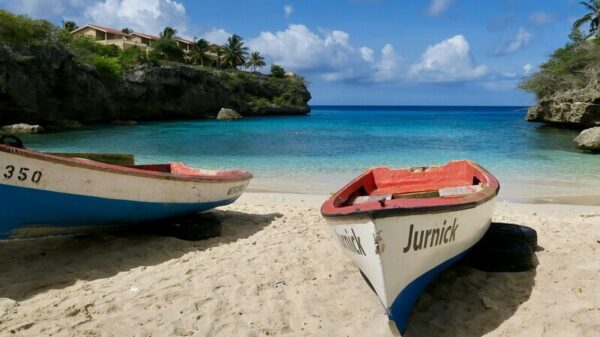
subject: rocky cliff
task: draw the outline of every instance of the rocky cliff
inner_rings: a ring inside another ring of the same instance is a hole
[[[62,119],[76,120],[85,123],[118,120],[155,120],[201,118],[214,118],[222,107],[234,109],[244,116],[255,116],[289,114],[306,114],[311,111],[307,103],[311,97],[301,77],[277,78],[261,74],[235,71],[224,71],[178,64],[168,65],[142,65],[126,70],[120,77],[104,73],[91,66],[80,62],[69,50],[58,47],[39,47],[16,52],[0,44],[0,123],[5,124],[21,122],[46,125]]]
[[[538,103],[530,108],[526,117],[528,121],[542,122],[562,126],[581,129],[600,125],[600,85],[596,79],[590,82],[584,87],[557,92],[539,99]]]

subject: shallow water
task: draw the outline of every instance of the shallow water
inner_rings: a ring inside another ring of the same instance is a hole
[[[572,141],[577,131],[557,129],[523,121],[527,109],[523,107],[356,107],[316,106],[310,115],[261,118],[250,118],[229,122],[210,120],[144,123],[133,126],[97,126],[69,132],[23,136],[27,147],[47,151],[85,151],[134,153],[138,163],[177,161],[205,168],[241,168],[253,171],[255,179],[251,187],[258,189],[324,193],[335,191],[341,184],[371,166],[384,165],[400,167],[438,164],[457,159],[470,159],[478,162],[496,175],[502,183],[504,195],[514,197],[524,196],[537,197],[567,195],[600,195],[600,156],[581,152]]]

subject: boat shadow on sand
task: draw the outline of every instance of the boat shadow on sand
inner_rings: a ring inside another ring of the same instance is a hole
[[[157,230],[156,225],[148,226],[122,227],[117,231],[75,236],[61,236],[19,240],[0,241],[0,297],[9,298],[17,302],[52,289],[61,289],[69,286],[80,280],[93,280],[111,277],[117,273],[139,267],[158,265],[166,261],[178,258],[190,252],[207,250],[219,245],[250,237],[270,224],[274,219],[283,216],[277,213],[265,214],[253,214],[231,211],[217,210],[205,213],[212,223],[217,218],[221,226],[221,236],[199,241],[184,241],[176,238],[163,229]]]
[[[426,336],[445,336],[478,337],[494,330],[506,320],[513,316],[520,306],[529,300],[535,282],[536,270],[521,272],[501,272],[497,273],[485,272],[464,266],[459,263],[442,273],[435,281],[430,284],[417,303],[409,319],[409,325],[405,337]],[[534,258],[536,266],[538,261]]]

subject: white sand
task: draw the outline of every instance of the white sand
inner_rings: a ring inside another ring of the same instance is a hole
[[[224,224],[222,237],[196,242],[183,241],[174,238],[148,235],[69,237],[0,242],[0,320],[0,336],[343,336],[389,336],[387,319],[377,297],[364,282],[357,269],[330,238],[318,209],[325,196],[261,193],[247,193],[238,202],[217,212]],[[538,231],[541,250],[536,254],[540,264],[535,271],[522,273],[487,273],[460,266],[453,267],[438,278],[422,297],[409,321],[409,336],[600,336],[600,207],[510,204],[499,203],[496,220],[511,221],[531,226]]]

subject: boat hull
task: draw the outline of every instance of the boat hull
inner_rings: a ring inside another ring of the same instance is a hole
[[[438,274],[458,260],[476,243],[480,240],[490,225],[496,202],[494,197],[473,207],[441,212],[430,212],[422,214],[388,215],[379,218],[376,213],[367,216],[325,217],[334,237],[344,251],[357,265],[367,278],[386,309],[393,326],[401,333],[405,332],[410,311],[424,289]]]
[[[64,161],[57,157],[38,155],[32,151],[11,148],[7,150],[4,146],[0,154],[0,193],[3,197],[3,201],[0,205],[0,239],[18,238],[57,234],[74,233],[104,226],[137,223],[203,211],[233,202],[241,195],[249,183],[251,175],[242,176],[237,178],[203,179],[192,177],[174,177],[167,174],[155,173],[109,165],[90,164],[86,162],[69,159]]]

